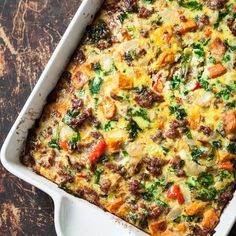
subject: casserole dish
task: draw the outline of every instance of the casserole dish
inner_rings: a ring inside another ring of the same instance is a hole
[[[85,1],[82,5],[68,29],[48,65],[17,120],[4,144],[2,151],[2,161],[4,165],[9,171],[43,190],[53,197],[55,204],[55,222],[58,235],[71,235],[75,234],[88,235],[94,233],[98,236],[98,231],[106,235],[106,229],[108,234],[117,235],[114,232],[115,228],[108,219],[110,217],[103,218],[104,214],[95,207],[88,204],[81,200],[75,199],[60,190],[54,185],[31,172],[20,165],[17,156],[19,156],[24,139],[26,138],[27,132],[34,122],[40,115],[46,97],[55,85],[56,84],[56,80],[62,72],[61,69],[66,64],[67,60],[77,45],[79,39],[82,35],[84,27],[91,21],[91,12],[93,15],[101,2],[102,1],[89,1]],[[230,203],[221,218],[221,223],[218,225],[216,235],[222,235],[226,234],[233,222],[235,217],[233,212],[226,214],[229,208],[234,209],[235,205],[235,199],[230,202]],[[98,226],[103,225],[107,227],[101,227],[99,231],[95,226],[96,218],[92,228],[86,223],[88,219],[91,224],[91,219],[90,215],[96,215]],[[135,229],[130,230],[124,229],[124,235],[130,234],[139,235],[143,235],[144,233]],[[226,230],[220,226],[224,220],[225,216],[229,225]],[[76,28],[78,21],[83,25],[80,29]],[[116,231],[118,235],[122,235],[121,229]],[[82,209],[84,203],[86,206],[86,211]],[[12,146],[16,148],[13,152]],[[91,208],[91,214],[89,211]],[[86,215],[88,216],[86,221]],[[104,224],[102,223],[104,218]],[[228,216],[230,220],[227,219]]]

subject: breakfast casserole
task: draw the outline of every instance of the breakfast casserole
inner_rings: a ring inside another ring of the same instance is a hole
[[[87,27],[84,38],[75,52],[56,87],[49,96],[41,117],[29,133],[26,145],[21,157],[21,162],[37,173],[56,183],[59,187],[72,194],[84,199],[117,216],[153,236],[201,236],[212,235],[224,208],[231,199],[235,190],[236,118],[236,1],[230,0],[107,0],[103,5],[91,26]]]

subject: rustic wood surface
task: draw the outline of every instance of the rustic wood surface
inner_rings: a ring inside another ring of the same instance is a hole
[[[1,146],[9,130],[39,77],[47,62],[73,16],[80,4],[81,0],[0,0],[0,146]],[[53,203],[50,197],[34,187],[17,178],[9,173],[0,165],[0,236],[13,236],[25,235],[29,236],[38,235],[42,235],[51,236],[56,235],[54,227],[53,216]],[[236,224],[231,232],[230,236],[236,236]]]

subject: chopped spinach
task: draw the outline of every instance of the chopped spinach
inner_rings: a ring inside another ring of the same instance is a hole
[[[125,53],[124,56],[124,60],[128,62],[129,62],[133,61],[136,57],[136,49],[132,49],[134,50],[131,50]]]
[[[226,105],[228,109],[231,109],[236,107],[236,101],[231,101],[233,102],[228,102]]]
[[[170,106],[170,114],[173,115],[171,114],[176,114],[177,119],[181,120],[182,119],[187,116],[187,114],[185,110],[185,109],[182,108],[181,109],[179,105],[174,105],[176,106]]]
[[[217,140],[219,141],[213,141],[212,144],[213,148],[217,149],[222,148],[222,144],[221,140]]]
[[[98,61],[97,63],[92,63],[91,68],[92,66],[92,70],[98,73],[101,71],[101,65]]]
[[[236,45],[230,45],[227,39],[225,41],[224,39],[224,44],[229,48],[227,49],[233,52],[235,49],[236,51]]]
[[[161,148],[163,151],[164,155],[167,155],[169,151],[169,149],[165,148],[167,147],[161,146]]]
[[[153,25],[159,26],[163,24],[163,18],[159,15],[157,16],[156,16],[155,20],[154,20],[150,23]]]
[[[235,155],[236,155],[236,143],[229,143],[226,147],[227,151]]]
[[[131,119],[128,124],[126,128],[127,132],[128,130],[129,138],[131,139],[135,139],[137,137],[138,133],[139,132],[143,130],[138,126],[138,124],[132,119]]]
[[[203,5],[198,1],[192,0],[178,0],[179,5],[185,8],[187,8],[193,11],[194,10],[202,10]]]
[[[224,99],[225,100],[229,100],[230,96],[234,90],[234,86],[232,86],[226,85],[226,87],[216,94],[216,97],[220,98],[218,97],[220,97]]]
[[[200,86],[201,87],[205,90],[208,91],[210,91],[209,83],[206,79],[202,78],[200,78],[198,79]]]
[[[48,145],[50,148],[54,148],[60,150],[61,150],[61,148],[58,143],[58,139],[52,139],[48,144]]]
[[[81,141],[81,138],[79,133],[78,132],[76,137],[71,137],[67,142],[68,146],[70,150],[73,150],[77,148],[77,144]]]
[[[198,163],[198,159],[204,154],[204,151],[201,149],[197,147],[194,147],[191,152],[192,160]]]
[[[48,141],[48,146],[52,148],[58,149],[60,152],[61,148],[59,145],[59,133],[58,126],[56,130],[54,130],[54,131],[52,140],[49,142]]]
[[[131,107],[128,111],[128,114],[129,112],[131,116],[136,116],[141,117],[145,120],[150,121],[149,117],[148,119],[147,111],[145,109],[141,108],[140,108],[136,110],[135,110],[132,108]]]
[[[207,172],[203,172],[203,174],[202,172],[198,178],[198,181],[202,186],[207,187],[208,187],[214,183],[214,181],[213,174]]]
[[[155,202],[159,205],[163,207],[168,207],[169,205],[168,204],[164,202],[159,199],[155,199]]]
[[[69,175],[74,176],[76,175],[76,170],[72,168],[72,167],[68,165],[67,167],[66,165],[66,171]]]
[[[73,112],[69,110],[68,110],[66,114],[62,120],[63,122],[69,126],[70,126],[71,122],[72,117],[73,118],[77,118],[75,117],[79,116],[80,112],[79,111]]]
[[[97,43],[102,39],[106,39],[110,38],[111,34],[111,33],[106,23],[102,20],[101,20],[95,25],[93,25],[88,28],[87,33],[87,38],[89,42],[93,43]]]
[[[195,215],[191,216],[182,215],[181,219],[183,220],[181,221],[192,222],[197,223],[201,221],[202,219],[199,215]]]
[[[193,138],[191,132],[192,131],[188,128],[187,127],[185,133],[188,139],[192,139]]]
[[[220,181],[223,181],[224,179],[228,179],[232,177],[232,173],[226,170],[219,170],[219,173]]]
[[[117,120],[113,120],[106,122],[104,126],[104,131],[107,131],[105,132],[110,131],[114,129],[114,124],[117,123]]]
[[[223,58],[223,62],[227,63],[227,62],[231,61],[231,54],[230,53],[226,53]]]
[[[194,189],[200,187],[200,183],[198,182],[197,177],[194,177],[192,176],[188,178],[186,184],[188,185],[190,189]]]
[[[201,44],[197,43],[198,44],[194,44],[193,47],[193,51],[197,56],[202,58],[205,54],[204,50]]]
[[[174,89],[178,89],[181,83],[183,82],[180,74],[177,74],[175,73],[172,80],[171,80],[170,84],[170,88],[176,90]]]
[[[120,22],[123,23],[124,21],[128,16],[126,12],[125,11],[121,11],[121,13],[117,16]]]
[[[138,219],[138,215],[137,214],[133,212],[129,212],[128,214],[128,218],[133,222],[136,223],[137,219]]]
[[[103,169],[97,169],[95,172],[95,183],[98,184],[99,184],[100,180],[100,178],[102,174],[104,171]]]
[[[153,4],[155,0],[142,0],[145,2],[149,4]]]
[[[205,188],[200,189],[197,193],[195,198],[199,200],[206,201],[211,201],[215,199],[217,195],[217,192],[215,188],[213,187],[211,187],[207,189]]]
[[[89,85],[90,89],[92,95],[97,94],[99,93],[103,80],[99,77],[95,77],[89,81]]]
[[[222,9],[224,10],[219,11],[218,18],[215,24],[214,23],[214,28],[218,28],[223,19],[227,16],[230,15],[230,7],[226,8]]]

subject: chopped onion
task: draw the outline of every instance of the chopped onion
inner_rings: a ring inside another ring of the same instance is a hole
[[[139,43],[140,42],[136,39],[132,39],[134,40],[126,41],[120,45],[121,49],[123,52],[127,52],[133,49],[136,49],[138,47]]]
[[[146,153],[145,148],[145,144],[141,143],[130,143],[127,148],[127,150],[128,154],[132,157],[136,157],[136,158],[145,156]]]
[[[109,55],[105,54],[100,57],[101,58],[100,62],[103,69],[103,70],[108,71],[110,70],[113,62],[112,57]]]
[[[211,103],[211,99],[212,101],[213,96],[211,92],[206,92],[202,94],[200,94],[199,98],[197,102],[198,102],[198,105],[205,107],[205,106],[209,106]]]
[[[189,187],[184,184],[183,184],[180,186],[181,190],[181,191],[185,200],[185,204],[187,204],[187,205],[191,203],[192,202],[191,197],[191,193],[189,189]]]
[[[182,159],[185,160],[185,165],[184,170],[186,171],[187,175],[192,176],[197,176],[202,172],[206,170],[206,167],[199,165],[195,162],[191,160],[190,156],[184,151],[180,151],[180,153],[179,154]]]
[[[175,219],[179,216],[181,215],[183,210],[181,206],[177,205],[175,205],[170,211],[167,215],[166,218],[167,220],[171,221]]]
[[[74,130],[72,129],[67,125],[63,125],[60,130],[60,135],[59,133],[60,139],[61,140],[63,140],[64,141],[71,137],[76,135],[76,132],[72,131]]]
[[[200,173],[205,171],[206,169],[206,167],[199,165],[193,161],[192,160],[188,160],[188,162],[187,160],[185,166],[185,170],[187,174],[187,175],[192,176],[198,176]]]

